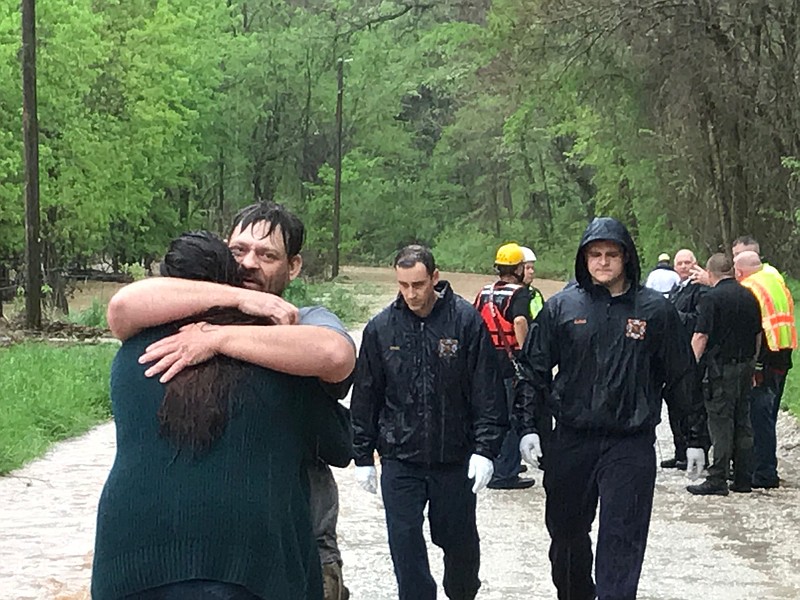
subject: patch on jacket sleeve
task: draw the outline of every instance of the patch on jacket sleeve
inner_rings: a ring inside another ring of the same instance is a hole
[[[625,336],[635,340],[642,340],[645,338],[646,328],[647,324],[645,320],[639,319],[627,319]]]
[[[440,358],[454,358],[457,354],[460,340],[451,338],[443,338],[439,340],[438,353]]]

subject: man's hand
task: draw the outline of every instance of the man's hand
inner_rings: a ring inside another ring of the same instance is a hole
[[[696,265],[690,268],[689,279],[692,283],[696,283],[706,285],[706,286],[710,285],[709,276],[708,272],[700,266]]]
[[[468,469],[468,478],[474,479],[474,484],[471,491],[476,494],[490,482],[494,471],[492,460],[478,454],[474,454],[470,457]]]
[[[181,328],[178,333],[164,338],[148,346],[145,351],[139,358],[139,364],[155,363],[145,371],[145,376],[153,377],[163,373],[159,379],[160,383],[166,383],[188,366],[199,364],[208,360],[217,354],[217,335],[220,331],[220,327],[203,322],[188,324]]]
[[[289,325],[297,323],[299,318],[299,312],[297,307],[278,296],[274,294],[252,290],[244,289],[241,292],[241,297],[238,303],[238,307],[240,311],[253,316],[263,317],[271,319],[275,325]]]
[[[373,494],[377,493],[377,472],[375,466],[355,466],[355,475],[357,483],[366,491]]]
[[[539,463],[537,459],[542,457],[542,453],[539,435],[531,432],[531,434],[527,434],[520,439],[519,447],[522,458],[528,463],[533,466],[535,466]]]
[[[700,477],[702,471],[705,467],[705,455],[702,448],[688,448],[686,452],[687,460],[687,465],[686,472],[689,479],[694,480]]]

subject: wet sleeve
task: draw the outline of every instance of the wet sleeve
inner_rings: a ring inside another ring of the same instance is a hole
[[[488,332],[480,316],[475,312],[474,318],[470,319],[466,339],[468,340],[467,357],[468,372],[464,375],[469,378],[469,398],[473,420],[473,437],[475,441],[475,453],[493,459],[500,453],[501,445],[509,426],[508,409],[505,397],[505,389],[501,375],[498,354],[491,342]]]
[[[374,322],[370,321],[364,329],[361,348],[356,364],[350,408],[354,437],[354,454],[355,464],[359,466],[370,466],[374,464],[374,451],[377,447],[378,437],[378,418],[384,403],[386,385],[381,351]]]
[[[513,323],[514,319],[520,316],[524,316],[530,323],[531,319],[530,306],[532,297],[529,288],[520,288],[513,296],[507,312],[507,319]]]
[[[339,318],[332,312],[326,308],[321,306],[313,306],[299,309],[299,319],[298,324],[325,327],[334,330],[343,336],[353,347],[355,352],[355,344],[352,338]],[[350,389],[353,381],[353,372],[346,379],[340,382],[332,383],[320,381],[320,384],[324,391],[332,398],[336,400],[344,398]]]
[[[707,294],[703,294],[699,300],[697,308],[697,317],[694,329],[694,333],[699,333],[708,335],[713,329],[714,314],[713,299]]]
[[[332,466],[343,468],[347,466],[353,457],[353,431],[349,410],[330,396],[323,388],[319,380],[314,379],[309,382],[309,393],[306,400],[307,408],[307,423],[310,440],[310,448],[312,456]]]
[[[663,335],[663,342],[660,346],[661,355],[658,360],[664,369],[664,384],[663,396],[670,410],[675,412],[686,425],[688,447],[703,447],[707,445],[706,411],[696,370],[697,366],[689,340],[680,331],[680,319],[674,307],[668,304],[665,308]]]
[[[536,418],[537,406],[545,405],[551,388],[553,367],[559,362],[559,352],[554,314],[555,306],[548,300],[532,324],[519,357],[522,373],[522,377],[517,384],[514,407],[514,411],[520,434],[536,433]]]

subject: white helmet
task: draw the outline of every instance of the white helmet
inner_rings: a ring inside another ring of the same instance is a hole
[[[530,248],[526,247],[521,247],[522,253],[523,253],[524,261],[522,262],[535,262],[537,259],[535,254]]]

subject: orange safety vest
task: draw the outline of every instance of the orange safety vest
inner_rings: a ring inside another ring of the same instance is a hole
[[[792,295],[781,278],[769,271],[762,268],[742,280],[741,284],[752,292],[758,301],[761,309],[762,327],[767,345],[770,351],[774,351],[797,348],[798,342],[794,314],[794,307]]]
[[[498,281],[498,282],[484,286],[474,302],[474,306],[479,312],[490,334],[492,342],[495,348],[502,350],[506,348],[503,336],[512,350],[520,350],[520,345],[516,338],[513,325],[505,316],[514,295],[523,287],[522,285]]]

